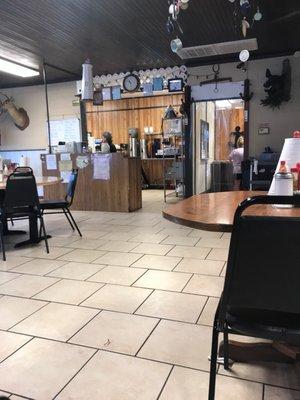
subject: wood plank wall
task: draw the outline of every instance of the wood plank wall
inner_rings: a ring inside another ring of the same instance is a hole
[[[230,133],[234,131],[236,126],[240,126],[242,132],[244,129],[244,109],[232,109],[226,110],[220,109],[222,110],[216,110],[216,116],[215,139],[215,160],[228,160],[229,154],[231,150],[227,143],[230,141]]]
[[[153,126],[155,133],[161,132],[161,121],[165,108],[171,104],[178,111],[181,104],[182,94],[171,94],[173,95],[154,96],[148,97],[130,98],[113,101],[105,101],[103,106],[95,106],[91,103],[87,103],[86,107],[87,127],[87,132],[90,132],[95,138],[100,138],[104,131],[110,131],[113,136],[114,143],[118,144],[123,143],[128,143],[128,128],[138,128],[140,132],[140,138],[143,138],[144,127],[149,126]]]

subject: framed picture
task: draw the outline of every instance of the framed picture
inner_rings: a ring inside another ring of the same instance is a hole
[[[121,86],[113,86],[112,89],[112,99],[115,100],[120,100],[121,98]]]
[[[104,105],[103,104],[102,90],[98,90],[100,91],[94,91],[93,101],[93,105],[98,106]]]
[[[209,123],[201,119],[200,122],[200,156],[201,160],[207,160],[209,157]]]
[[[182,92],[184,87],[183,80],[182,78],[175,78],[173,79],[169,79],[168,82],[168,88],[169,92]]]
[[[153,79],[153,90],[156,91],[162,91],[163,89],[163,78],[159,77],[157,77]]]
[[[153,93],[153,86],[152,82],[148,82],[150,83],[144,83],[143,86],[143,91],[144,95],[152,95]]]
[[[111,100],[112,98],[112,96],[111,87],[105,87],[102,89],[102,93],[103,99],[104,101]]]

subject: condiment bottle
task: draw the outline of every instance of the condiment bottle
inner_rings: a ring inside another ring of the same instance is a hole
[[[277,172],[282,173],[287,173],[288,171],[288,167],[286,163],[287,162],[283,160],[281,161],[280,162],[279,171]]]
[[[285,161],[281,161],[280,166],[278,171],[275,175],[275,195],[280,196],[293,196],[293,174],[289,172]],[[291,208],[292,206],[293,205],[277,204],[276,203],[275,207],[280,208]]]
[[[297,162],[296,167],[298,171],[298,183],[297,190],[300,191],[300,163],[298,163]]]
[[[293,191],[294,193],[297,192],[298,188],[299,172],[300,172],[297,167],[293,167],[295,168],[291,168],[291,172],[293,176]]]

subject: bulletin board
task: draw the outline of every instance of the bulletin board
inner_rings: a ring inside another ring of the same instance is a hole
[[[81,142],[81,133],[80,118],[65,118],[67,119],[50,120],[50,136],[51,146],[55,146],[58,145],[58,142],[66,142],[66,143],[75,141],[76,142]]]

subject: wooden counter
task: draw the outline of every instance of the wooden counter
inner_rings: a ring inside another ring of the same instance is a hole
[[[109,180],[99,179],[94,179],[94,157],[104,157],[100,154],[89,154],[71,154],[72,167],[79,170],[77,185],[72,209],[76,210],[97,211],[128,212],[142,208],[141,185],[141,160],[138,158],[127,158],[119,153],[113,153],[109,155],[110,159]],[[53,187],[44,187],[44,198],[50,200],[59,199],[63,199],[66,193],[66,189],[67,183],[61,183]],[[41,157],[43,176],[56,176],[60,177],[60,173],[59,169],[47,169],[46,155],[44,153]],[[82,164],[78,169],[77,162],[78,157],[87,156],[87,166],[82,168]],[[61,158],[61,154],[56,154],[57,166],[58,168]]]

